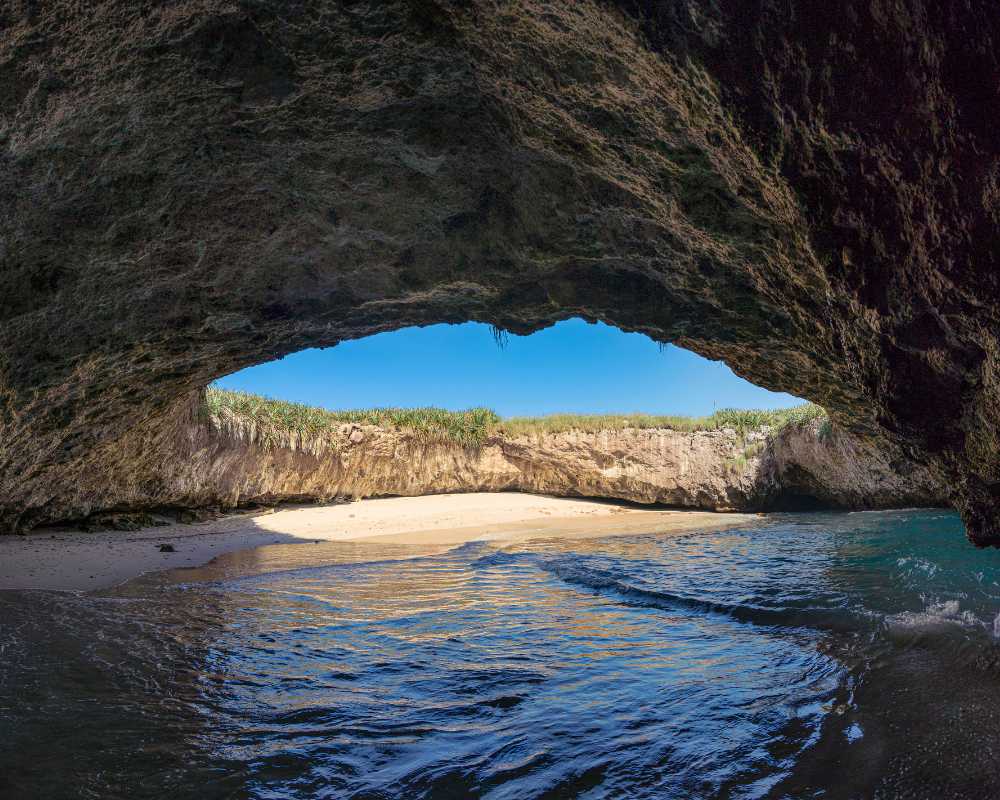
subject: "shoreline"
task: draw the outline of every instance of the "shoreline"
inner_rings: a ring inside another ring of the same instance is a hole
[[[150,572],[202,566],[220,555],[277,544],[328,542],[358,542],[395,544],[456,545],[472,541],[516,541],[534,538],[588,538],[650,533],[676,534],[699,530],[717,530],[760,521],[754,514],[644,508],[596,500],[582,500],[517,493],[471,493],[364,499],[347,504],[295,507],[229,516],[194,524],[174,524],[131,532],[110,531],[94,533],[54,529],[37,531],[21,536],[0,537],[0,590],[33,589],[85,592],[109,588]],[[174,550],[161,553],[160,545],[167,545]]]

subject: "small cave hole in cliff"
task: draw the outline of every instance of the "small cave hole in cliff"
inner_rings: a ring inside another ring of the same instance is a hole
[[[784,491],[778,495],[766,505],[766,510],[774,512],[805,512],[835,510],[841,507],[831,504],[830,500],[824,500],[811,493],[799,491]]]

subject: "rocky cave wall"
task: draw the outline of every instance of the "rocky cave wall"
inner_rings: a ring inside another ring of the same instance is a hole
[[[219,375],[294,351],[413,324],[482,320],[522,334],[572,316],[603,321],[718,358],[760,385],[814,399],[864,442],[901,452],[942,477],[976,545],[1000,544],[997,215],[1000,178],[997,138],[1000,16],[988,0],[849,0],[835,4],[806,0],[582,0],[575,2],[460,0],[193,0],[186,2],[15,0],[0,8],[0,527],[8,531],[115,503],[115,486],[156,482],[157,456],[185,419],[189,394]]]

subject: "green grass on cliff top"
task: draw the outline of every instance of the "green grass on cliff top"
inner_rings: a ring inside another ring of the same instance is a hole
[[[501,421],[499,427],[509,434],[514,435],[536,433],[557,433],[572,430],[591,432],[632,428],[644,429],[663,428],[686,432],[731,429],[741,434],[767,427],[776,431],[791,424],[799,424],[825,416],[825,411],[815,404],[807,403],[789,409],[767,410],[721,409],[708,416],[700,417],[669,415],[632,414],[628,415],[596,415],[556,414],[538,417],[511,418]]]
[[[373,425],[385,428],[411,431],[427,441],[446,441],[475,446],[481,443],[497,426],[500,418],[490,409],[477,408],[456,412],[435,408],[402,409],[390,408],[333,411],[242,392],[209,387],[206,391],[206,407],[212,417],[239,428],[253,431],[253,438],[272,444],[284,443],[290,434],[311,438],[317,438],[346,424]]]
[[[209,387],[205,395],[206,410],[212,418],[245,435],[268,445],[287,444],[292,437],[317,439],[345,424],[373,425],[412,432],[427,441],[453,442],[468,446],[480,446],[489,436],[503,433],[512,436],[574,431],[591,432],[610,430],[663,428],[687,432],[710,430],[731,429],[742,435],[754,430],[769,428],[774,432],[792,424],[800,424],[825,416],[823,408],[810,403],[782,410],[754,410],[722,409],[706,417],[637,414],[625,415],[590,415],[562,414],[504,419],[488,408],[476,408],[455,412],[434,408],[401,409],[385,408],[333,411],[241,392]]]

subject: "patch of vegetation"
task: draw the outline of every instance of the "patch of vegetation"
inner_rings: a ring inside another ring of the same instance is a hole
[[[748,462],[748,457],[744,454],[739,454],[734,457],[726,461],[724,465],[726,472],[736,476],[743,472]]]
[[[687,432],[710,430],[731,429],[743,437],[751,431],[769,428],[773,434],[789,425],[800,424],[825,416],[823,409],[815,404],[808,403],[788,409],[762,410],[721,409],[709,416],[701,417],[638,414],[624,415],[595,415],[557,414],[540,417],[514,418],[501,421],[500,428],[505,432],[512,435],[531,433],[556,433],[574,430],[586,432],[610,430],[663,428]]]
[[[826,416],[821,423],[817,431],[818,439],[825,444],[833,435],[833,431],[832,422],[828,416]]]
[[[490,331],[495,343],[500,350],[505,350],[509,342],[509,334],[506,330],[495,325],[490,325]]]
[[[826,415],[818,405],[810,404],[779,410],[754,410],[722,409],[706,417],[637,414],[625,415],[595,415],[557,414],[539,417],[502,419],[491,409],[477,408],[455,412],[437,408],[384,408],[332,411],[243,392],[225,390],[212,386],[205,392],[205,412],[221,426],[268,447],[296,445],[328,438],[344,424],[370,425],[413,433],[425,441],[451,442],[477,448],[491,435],[505,434],[509,436],[556,433],[571,431],[592,432],[612,430],[662,428],[686,432],[731,429],[744,439],[750,432],[767,428],[773,434],[790,425],[802,424]]]
[[[728,472],[737,475],[743,472],[749,462],[761,454],[764,450],[768,441],[767,438],[757,438],[748,444],[747,437],[747,433],[740,434],[739,439],[743,447],[742,451],[737,453],[726,461],[725,465]]]
[[[205,405],[209,415],[232,428],[241,428],[251,439],[267,446],[280,446],[290,441],[293,437],[317,440],[335,432],[344,424],[373,425],[389,429],[412,431],[426,441],[454,442],[466,446],[479,446],[499,422],[499,416],[489,409],[477,408],[456,412],[435,408],[402,409],[388,408],[333,411],[242,392],[210,387],[205,392]]]

